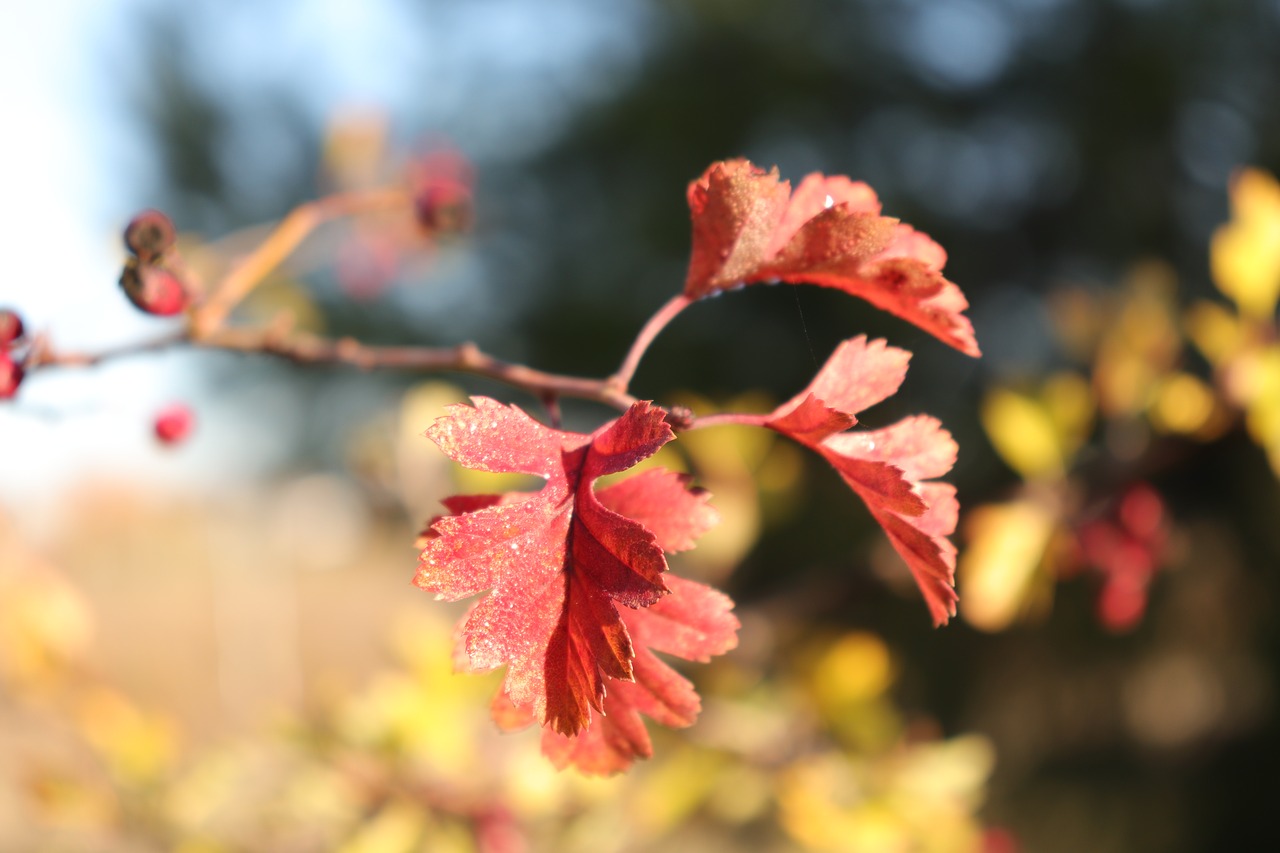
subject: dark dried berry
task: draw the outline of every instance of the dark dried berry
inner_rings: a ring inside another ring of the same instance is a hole
[[[130,259],[123,270],[119,283],[130,301],[138,308],[147,313],[159,316],[171,316],[182,312],[188,305],[189,299],[186,289],[181,279],[171,271],[162,267],[138,263]]]
[[[434,234],[455,234],[470,230],[473,220],[473,206],[471,189],[466,183],[452,178],[431,178],[422,181],[416,189],[414,197],[414,207],[417,220],[426,230]]]
[[[124,233],[125,246],[144,263],[152,262],[174,245],[176,232],[172,221],[163,213],[157,210],[145,210],[134,217],[127,226]]]
[[[13,361],[9,353],[0,351],[0,400],[8,400],[14,397],[24,377],[25,373],[22,364]]]
[[[24,325],[20,316],[15,312],[9,309],[0,309],[0,348],[8,348],[21,338],[24,333]]]

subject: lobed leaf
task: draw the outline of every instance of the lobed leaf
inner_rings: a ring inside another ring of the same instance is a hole
[[[953,487],[928,481],[946,474],[954,464],[957,450],[954,440],[936,419],[926,416],[909,417],[884,429],[848,432],[859,412],[896,392],[904,378],[910,353],[859,337],[842,343],[802,393],[775,409],[765,425],[820,453],[864,502],[915,577],[937,626],[954,616],[957,597],[954,590],[955,549],[947,537],[954,532],[958,510]]]
[[[558,767],[574,766],[584,773],[599,775],[622,772],[637,759],[652,756],[652,745],[641,715],[670,727],[692,726],[702,705],[691,683],[652,653],[658,651],[694,661],[705,661],[736,646],[739,621],[731,614],[732,604],[728,597],[700,583],[673,576],[668,578],[672,594],[647,609],[625,611],[622,616],[637,646],[634,682],[609,680],[602,713],[593,717],[588,728],[572,738],[547,727],[542,736],[542,751]],[[492,706],[493,719],[506,731],[526,727],[534,718],[533,712],[516,704],[505,691],[500,690]]]
[[[700,706],[691,684],[655,656],[654,650],[702,661],[735,645],[738,624],[728,598],[700,584],[666,576],[665,551],[684,550],[719,519],[703,491],[689,488],[689,477],[656,468],[594,492],[597,477],[625,470],[655,452],[673,436],[662,409],[640,402],[590,436],[546,428],[515,407],[476,397],[472,406],[454,406],[426,432],[453,459],[481,470],[540,474],[547,482],[539,492],[455,497],[444,501],[451,514],[435,519],[420,539],[422,552],[415,585],[451,600],[489,593],[475,603],[458,630],[461,668],[483,670],[506,665],[506,676],[493,707],[494,720],[508,730],[537,720],[545,726],[544,750],[560,766],[571,763],[588,772],[616,772],[652,751],[641,713],[667,725],[690,725]]]
[[[893,218],[881,216],[879,202],[870,186],[839,176],[808,175],[792,193],[788,182],[780,180],[776,169],[765,172],[742,158],[713,164],[688,190],[693,230],[691,257],[684,294],[697,300],[737,286],[765,282],[805,283],[837,289],[865,300],[912,323],[959,350],[975,357],[980,354],[969,319],[962,313],[969,306],[960,289],[941,274],[947,255],[935,241]]]
[[[673,436],[661,410],[641,402],[590,436],[544,427],[516,407],[474,397],[472,406],[454,406],[426,432],[449,455],[466,466],[488,471],[536,474],[547,479],[541,491],[513,496],[454,498],[449,508],[464,513],[436,519],[425,536],[415,585],[451,601],[488,592],[472,609],[458,632],[468,668],[476,671],[508,666],[503,688],[517,705],[528,706],[544,724],[571,736],[588,725],[592,711],[603,711],[606,678],[633,679],[634,646],[615,605],[650,606],[668,592],[662,577],[668,567],[656,537],[641,524],[600,504],[591,485],[598,476],[623,470],[650,455]]]

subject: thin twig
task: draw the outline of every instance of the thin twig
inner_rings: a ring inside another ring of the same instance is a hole
[[[626,392],[643,356],[653,341],[658,335],[677,315],[691,304],[691,300],[684,294],[680,294],[670,300],[649,319],[639,333],[618,371],[606,381],[620,392]]]
[[[770,414],[730,413],[722,413],[695,418],[688,426],[684,427],[684,431],[720,426],[733,425],[759,427],[765,427],[770,418]]]
[[[179,346],[253,354],[262,353],[306,365],[343,364],[363,369],[397,369],[421,372],[459,372],[485,377],[528,392],[542,400],[564,396],[595,401],[624,411],[637,401],[631,395],[619,391],[605,380],[549,373],[504,361],[483,352],[472,342],[452,347],[388,346],[367,345],[348,337],[336,339],[303,334],[289,334],[276,325],[256,328],[223,328],[197,339],[185,333],[96,353],[57,352],[46,345],[28,368],[93,366],[112,359]]]
[[[192,322],[197,336],[202,338],[211,335],[220,328],[229,313],[300,245],[312,231],[325,222],[344,216],[406,208],[410,198],[404,189],[393,188],[336,194],[300,205],[290,212],[258,247],[226,276],[211,297],[193,313]]]

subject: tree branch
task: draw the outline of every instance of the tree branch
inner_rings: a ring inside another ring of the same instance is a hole
[[[34,349],[26,367],[31,372],[38,368],[94,366],[113,359],[181,346],[249,354],[262,353],[305,365],[345,364],[364,370],[397,369],[418,372],[459,372],[485,377],[525,391],[542,400],[564,396],[595,401],[623,411],[636,402],[635,398],[602,380],[549,373],[504,361],[483,352],[472,342],[452,347],[386,346],[367,345],[351,338],[336,339],[290,332],[278,325],[251,329],[228,327],[197,337],[186,331],[149,341],[94,353],[56,352],[46,342]]]

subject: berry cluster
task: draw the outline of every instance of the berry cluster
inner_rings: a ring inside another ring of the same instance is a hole
[[[176,233],[173,224],[165,214],[155,210],[146,210],[135,216],[127,226],[124,235],[124,243],[133,256],[127,260],[120,278],[120,285],[131,302],[142,311],[159,316],[173,316],[185,310],[190,305],[190,294],[181,270],[181,264],[176,248]]]

